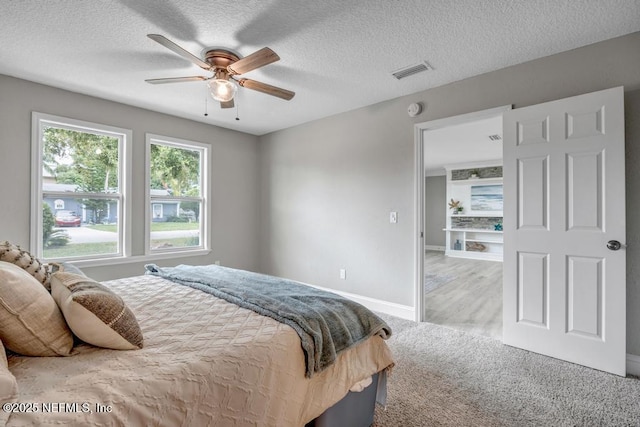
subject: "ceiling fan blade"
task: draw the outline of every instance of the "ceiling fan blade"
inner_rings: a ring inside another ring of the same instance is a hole
[[[238,84],[243,87],[261,92],[270,95],[286,100],[291,100],[295,96],[295,92],[284,89],[263,83],[253,80],[243,78],[237,80]]]
[[[234,106],[234,101],[232,98],[230,101],[224,102],[220,102],[220,104],[221,108],[225,109],[229,108],[233,108]]]
[[[227,67],[227,70],[232,74],[237,75],[242,74],[277,61],[281,58],[276,53],[269,48],[265,47],[235,62]]]
[[[203,81],[210,79],[202,76],[191,76],[189,77],[182,77],[166,78],[150,79],[144,80],[148,83],[155,84],[176,83],[180,82]]]
[[[209,70],[211,67],[211,65],[203,61],[199,58],[184,49],[175,43],[163,36],[158,34],[148,34],[147,36],[158,43],[171,50],[175,53],[192,62],[205,70]]]

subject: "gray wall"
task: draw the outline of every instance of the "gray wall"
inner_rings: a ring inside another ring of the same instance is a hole
[[[0,169],[2,178],[0,182],[0,240],[9,240],[29,250],[31,161],[30,157],[31,135],[31,112],[35,111],[129,129],[133,130],[133,192],[131,199],[133,206],[133,255],[144,255],[144,162],[145,132],[207,143],[212,146],[212,250],[211,255],[158,262],[162,265],[172,265],[179,262],[201,264],[219,260],[225,265],[250,269],[257,269],[257,248],[255,241],[258,234],[257,152],[257,137],[71,92],[10,77],[0,75]],[[144,262],[117,266],[87,268],[88,275],[100,280],[142,274]]]
[[[640,250],[640,223],[636,214],[640,209],[640,120],[640,32],[511,67],[266,135],[260,138],[261,225],[260,264],[262,271],[349,292],[405,305],[413,305],[414,143],[414,124],[509,104],[517,108],[621,85],[625,86],[627,157],[627,203],[628,281],[627,304],[629,353],[640,354],[640,316],[640,280],[638,275]],[[423,102],[427,108],[424,113],[414,119],[407,117],[406,108],[412,102]],[[391,210],[399,211],[399,224],[389,224],[388,218]],[[339,280],[339,267],[347,268],[347,280]]]
[[[0,212],[0,239],[8,239],[29,248],[31,111],[36,111],[132,129],[134,137],[134,255],[143,254],[143,173],[144,131],[212,144],[213,156],[213,250],[210,256],[163,262],[164,266],[179,262],[209,263],[219,258],[224,265],[257,270],[404,305],[413,305],[414,143],[413,124],[509,104],[517,108],[616,86],[625,85],[627,157],[627,285],[628,352],[640,355],[640,303],[640,222],[635,214],[640,208],[640,103],[640,32],[619,38],[515,66],[302,125],[258,138],[248,135],[0,75]],[[124,264],[118,267],[91,268],[89,274],[100,280],[139,274],[142,264]],[[419,117],[409,119],[405,109],[410,102],[424,102],[426,109]],[[399,212],[399,224],[389,224],[389,211]],[[339,279],[339,268],[347,269],[347,280]]]
[[[439,246],[444,247],[446,242],[446,235],[443,230],[446,226],[446,213],[447,209],[446,190],[446,176],[428,176],[425,181],[425,245],[432,246]]]

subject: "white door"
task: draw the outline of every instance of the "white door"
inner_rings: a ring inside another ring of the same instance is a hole
[[[623,87],[611,89],[509,111],[504,114],[504,193],[505,205],[504,232],[503,340],[506,344],[623,376],[626,372],[626,287],[624,124]]]

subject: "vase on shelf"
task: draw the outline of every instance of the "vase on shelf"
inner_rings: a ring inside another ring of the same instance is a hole
[[[461,242],[457,239],[455,243],[454,244],[454,250],[461,250]]]

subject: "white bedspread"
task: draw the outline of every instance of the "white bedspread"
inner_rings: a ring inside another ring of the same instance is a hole
[[[107,350],[85,345],[76,346],[72,356],[40,358],[13,356],[9,357],[9,368],[18,380],[19,402],[35,404],[39,412],[13,413],[8,420],[8,426],[37,425],[218,426],[302,426],[342,398],[354,384],[393,364],[392,356],[385,342],[377,336],[340,354],[336,363],[310,379],[305,378],[305,361],[298,336],[290,327],[197,290],[151,276],[138,276],[104,283],[122,296],[136,315],[144,334],[144,349],[136,351]],[[96,412],[109,406],[112,412]],[[52,407],[58,412],[41,412]]]

